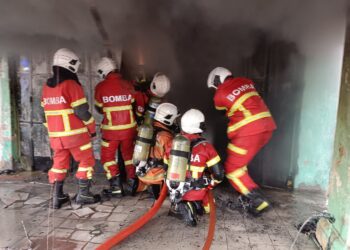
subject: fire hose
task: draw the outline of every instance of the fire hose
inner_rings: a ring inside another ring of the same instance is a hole
[[[210,216],[208,232],[207,237],[205,243],[203,247],[203,250],[209,250],[213,240],[215,231],[216,217],[216,209],[212,190],[208,190],[208,197],[210,208]]]
[[[141,217],[136,221],[128,227],[124,229],[109,239],[98,247],[97,250],[106,250],[110,249],[114,246],[115,246],[146,224],[157,212],[166,198],[168,189],[166,185],[163,185],[159,198],[156,201],[153,207]]]
[[[128,227],[124,229],[100,245],[96,250],[108,250],[115,246],[121,242],[129,236],[138,230],[143,226],[150,220],[152,219],[159,209],[164,201],[167,195],[168,188],[164,184],[159,197],[152,208],[136,221]],[[211,211],[210,214],[210,221],[207,238],[205,243],[202,250],[209,250],[214,236],[216,219],[216,210],[213,195],[211,189],[208,192],[208,196]]]

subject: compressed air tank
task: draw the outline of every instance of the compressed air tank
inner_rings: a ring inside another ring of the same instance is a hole
[[[172,148],[170,154],[168,167],[167,174],[167,180],[171,181],[172,182],[185,182],[186,178],[186,173],[188,165],[190,152],[190,142],[187,138],[182,135],[177,135],[173,140],[172,144]]]
[[[138,129],[138,134],[136,139],[135,144],[133,155],[133,163],[136,167],[141,161],[147,161],[149,157],[150,151],[153,141],[153,132],[154,134],[153,126],[149,124],[142,124]]]
[[[144,123],[149,124],[153,124],[153,121],[157,107],[162,103],[162,99],[158,97],[152,96],[149,101],[145,112],[144,119]]]

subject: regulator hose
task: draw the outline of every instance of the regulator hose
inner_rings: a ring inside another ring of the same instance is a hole
[[[208,190],[208,197],[210,208],[210,215],[208,232],[207,237],[205,243],[203,247],[203,250],[209,250],[213,240],[214,236],[216,220],[216,209],[212,190]]]
[[[167,185],[164,184],[163,186],[159,197],[154,204],[153,207],[148,210],[145,214],[132,224],[115,235],[100,245],[97,249],[98,250],[108,250],[115,246],[146,224],[158,211],[165,199],[166,198],[168,189],[167,190]]]

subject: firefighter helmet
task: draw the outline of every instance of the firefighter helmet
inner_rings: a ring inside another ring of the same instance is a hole
[[[80,63],[80,61],[78,57],[75,53],[70,50],[65,48],[60,48],[62,49],[57,50],[55,54],[54,55],[53,62],[53,66],[58,66],[67,69],[72,72],[75,73],[77,73]]]
[[[174,122],[177,117],[179,116],[177,107],[173,104],[169,103],[162,103],[157,107],[154,119],[164,124],[169,126],[173,125]]]
[[[228,76],[231,76],[232,74],[228,69],[221,67],[217,67],[210,72],[207,82],[208,88],[217,88],[219,84],[222,84]]]
[[[150,88],[151,93],[158,97],[163,97],[169,92],[170,88],[170,81],[168,77],[164,74],[160,73],[156,73],[151,83]]]
[[[181,130],[185,132],[186,133],[191,134],[202,133],[204,130],[204,126],[205,118],[204,114],[200,111],[196,109],[191,109],[184,113],[184,114],[181,119]]]
[[[99,76],[103,79],[111,72],[115,70],[116,70],[115,62],[110,58],[106,57],[103,57],[97,65],[96,69]]]

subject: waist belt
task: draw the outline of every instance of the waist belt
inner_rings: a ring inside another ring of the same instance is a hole
[[[210,183],[209,179],[205,178],[201,178],[199,179],[191,179],[189,180],[191,188],[203,188],[207,187]]]

